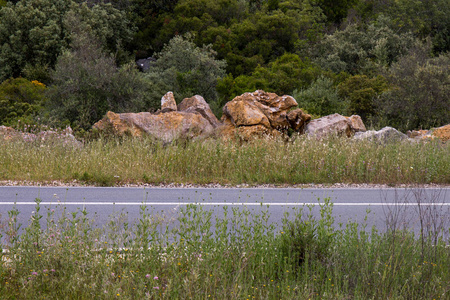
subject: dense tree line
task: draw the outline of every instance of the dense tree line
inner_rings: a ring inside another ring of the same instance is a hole
[[[196,94],[202,94],[219,116],[223,105],[237,95],[258,89],[295,96],[300,107],[317,117],[336,112],[344,114],[359,114],[367,124],[377,127],[388,125],[404,130],[443,125],[450,122],[450,3],[446,0],[349,0],[343,1],[321,0],[107,0],[26,0],[10,1],[0,0],[0,124],[16,126],[19,121],[31,123],[43,122],[60,126],[69,124],[78,129],[88,129],[110,109],[118,112],[154,110],[158,108],[161,96],[171,89],[178,100]],[[148,67],[143,73],[136,68],[135,60],[150,57]]]

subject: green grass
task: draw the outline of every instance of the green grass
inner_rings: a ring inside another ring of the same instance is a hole
[[[438,141],[420,142],[403,142],[384,144],[340,138],[331,138],[327,140],[318,140],[300,136],[291,143],[280,140],[266,139],[242,144],[217,140],[178,143],[163,145],[150,139],[94,140],[77,147],[65,146],[61,143],[40,142],[8,142],[0,144],[0,180],[47,182],[55,180],[66,182],[76,181],[88,184],[106,186],[133,183],[163,184],[168,183],[191,184],[254,184],[365,183],[388,184],[424,184],[429,183],[450,184],[450,143],[444,144]]]
[[[38,198],[35,211],[23,233],[18,235],[17,210],[11,210],[2,220],[3,248],[8,249],[1,258],[0,271],[0,299],[7,299],[404,299],[450,299],[450,257],[448,212],[441,212],[431,220],[424,214],[416,216],[423,221],[422,234],[416,235],[404,230],[399,230],[391,223],[386,233],[354,223],[336,225],[332,216],[333,205],[326,198],[320,205],[320,220],[311,215],[312,206],[287,212],[282,221],[283,226],[276,227],[268,222],[269,214],[264,206],[257,211],[223,207],[221,216],[213,217],[212,211],[191,204],[170,215],[159,214],[142,205],[139,220],[131,225],[124,214],[114,214],[104,228],[94,227],[88,211],[83,210],[68,214],[61,205],[42,213]],[[432,230],[439,223],[438,230]]]

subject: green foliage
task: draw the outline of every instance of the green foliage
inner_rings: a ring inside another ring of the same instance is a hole
[[[0,81],[10,77],[18,77],[22,72],[22,68],[27,64],[48,64],[53,65],[62,49],[67,43],[67,38],[62,21],[64,14],[70,9],[71,1],[65,0],[50,1],[48,0],[32,0],[28,1],[19,1],[16,5],[10,4],[0,9],[0,45],[2,45],[0,49]]]
[[[194,41],[196,45],[211,44],[213,49],[218,53],[218,59],[227,59],[227,73],[231,73],[235,76],[251,74],[258,65],[264,65],[280,56],[286,52],[293,52],[297,47],[299,40],[315,40],[320,37],[324,22],[324,18],[320,8],[310,5],[308,1],[300,3],[294,8],[289,8],[280,4],[280,8],[269,12],[262,10],[257,10],[251,13],[245,2],[236,0],[223,0],[219,1],[203,0],[184,0],[178,2],[174,9],[173,13],[164,13],[151,18],[145,30],[141,30],[135,38],[136,44],[145,49],[146,56],[162,48],[162,44],[168,41],[175,35],[181,35],[189,32],[195,35]],[[142,41],[136,41],[137,37]]]
[[[161,52],[156,55],[157,59],[146,74],[146,77],[151,84],[151,89],[153,92],[151,101],[155,104],[155,109],[160,107],[160,99],[167,91],[173,91],[178,102],[187,97],[191,97],[196,94],[201,95],[209,102],[217,101],[216,85],[218,79],[224,76],[226,63],[224,60],[215,60],[215,53],[210,46],[198,47],[192,42],[192,36],[188,35],[186,37],[176,36],[165,46]]]
[[[37,119],[42,111],[44,105],[46,101],[45,93],[46,89],[45,85],[37,81],[32,81],[22,78],[17,78],[13,79],[9,79],[0,84],[0,124],[12,126],[20,122],[28,125],[37,123]]]
[[[324,13],[327,17],[328,22],[335,23],[339,23],[342,19],[346,17],[348,10],[354,6],[359,0],[338,0],[340,1],[332,0],[313,0],[312,2],[320,7]]]
[[[427,129],[432,127],[436,127],[448,124],[450,119],[450,53],[433,58],[428,58],[423,49],[416,49],[403,57],[388,70],[386,77],[393,88],[383,93],[378,101],[378,109],[382,117],[381,122],[397,128],[404,131],[415,129]]]
[[[298,102],[300,107],[306,110],[310,114],[322,116],[338,113],[344,115],[348,115],[348,101],[344,101],[338,94],[338,91],[333,81],[329,78],[321,76],[308,87],[300,90],[294,90],[293,96]]]
[[[383,76],[379,75],[377,77],[371,78],[365,75],[356,75],[350,77],[343,82],[339,84],[338,89],[339,96],[349,102],[349,113],[359,115],[364,121],[370,116],[374,116],[376,112],[375,101],[384,91],[388,89],[388,84],[386,80]]]
[[[286,53],[265,67],[259,65],[250,76],[242,75],[235,78],[230,74],[221,81],[219,81],[217,89],[221,95],[222,98],[230,100],[236,96],[246,92],[252,92],[259,89],[265,90],[270,92],[274,92],[280,95],[291,94],[295,89],[308,87],[322,71],[318,66],[307,60],[302,60],[297,54]]]
[[[81,19],[86,30],[91,30],[101,42],[103,47],[109,51],[116,53],[121,45],[130,39],[132,32],[125,14],[114,8],[109,4],[101,4],[90,6],[85,2],[78,4],[71,0],[59,0],[55,1],[45,0],[20,0],[15,5],[9,4],[0,9],[0,80],[4,80],[10,77],[17,77],[24,74],[23,70],[27,65],[29,69],[35,66],[42,66],[53,68],[58,57],[69,44],[70,40],[71,25],[67,19],[74,15]]]
[[[69,122],[74,128],[88,129],[109,110],[117,112],[124,112],[136,110],[146,110],[148,106],[147,98],[148,85],[141,74],[132,65],[125,65],[120,68],[116,67],[114,58],[104,53],[98,40],[86,33],[81,32],[73,35],[72,50],[66,51],[59,57],[52,77],[53,83],[49,90],[49,108],[55,121]]]
[[[367,29],[361,28],[355,24],[350,24],[343,31],[338,30],[331,35],[327,35],[320,43],[319,50],[315,56],[315,60],[322,68],[331,70],[336,73],[344,71],[351,74],[370,73],[376,72],[376,66],[387,66],[394,62],[412,46],[414,41],[413,36],[409,33],[397,33],[390,19],[381,15],[377,20],[369,25]]]
[[[330,258],[329,253],[332,247],[336,235],[333,227],[334,219],[332,215],[333,207],[328,197],[324,204],[320,205],[320,209],[321,219],[316,219],[312,212],[314,206],[309,206],[309,212],[305,215],[302,211],[295,213],[295,220],[289,220],[286,216],[284,219],[283,230],[281,234],[277,236],[278,251],[282,262],[282,271],[290,268],[300,273],[300,267],[309,268],[303,264],[310,264],[314,261],[325,265]]]

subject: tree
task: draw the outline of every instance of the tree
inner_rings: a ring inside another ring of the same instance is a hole
[[[323,68],[337,73],[344,71],[354,75],[357,74],[368,74],[372,73],[380,66],[388,66],[394,62],[408,50],[413,45],[414,37],[409,33],[397,33],[390,19],[381,15],[365,29],[355,24],[350,24],[343,31],[338,30],[331,35],[327,35],[311,53],[315,56],[313,60]]]
[[[53,83],[49,88],[49,101],[48,108],[52,113],[55,122],[69,123],[75,128],[87,130],[109,110],[117,112],[142,111],[148,109],[147,95],[149,86],[142,75],[131,64],[118,68],[112,56],[104,52],[99,41],[88,32],[82,31],[83,25],[74,26],[72,37],[71,50],[66,50],[58,58],[52,77]],[[77,25],[80,21],[71,23]]]
[[[317,4],[323,11],[326,16],[328,21],[332,23],[339,23],[342,19],[346,17],[349,9],[353,7],[359,0],[338,0],[340,1],[332,0],[314,0],[313,3]]]
[[[5,6],[0,8],[0,80],[24,75],[24,68],[31,69],[36,66],[49,70],[54,67],[58,56],[69,46],[71,38],[71,26],[67,19],[74,15],[81,19],[86,29],[92,31],[102,43],[102,47],[111,53],[117,53],[120,45],[125,43],[131,38],[132,30],[125,14],[114,8],[109,4],[101,4],[90,7],[84,2],[79,4],[71,0],[21,0],[15,4],[9,3]]]
[[[338,92],[339,96],[348,102],[349,113],[360,115],[363,120],[367,121],[369,117],[376,115],[376,106],[375,102],[377,97],[379,97],[382,93],[388,89],[388,84],[385,78],[381,75],[371,78],[365,75],[356,75],[350,77],[338,85]]]
[[[396,63],[391,66],[387,72],[386,76],[392,88],[382,94],[377,101],[377,109],[379,112],[380,123],[395,127],[401,130],[424,129],[441,126],[449,123],[450,117],[450,75],[450,53],[442,54],[438,57],[430,58],[428,56],[429,48],[418,47],[410,50],[409,54],[404,56]]]
[[[185,36],[175,36],[169,43],[164,46],[163,50],[156,55],[157,60],[145,76],[151,81],[152,88],[155,92],[154,99],[159,101],[164,94],[168,91],[173,91],[176,98],[180,101],[186,97],[190,97],[196,94],[202,95],[209,103],[217,100],[216,84],[218,79],[223,77],[225,73],[226,62],[222,60],[215,60],[215,53],[210,46],[197,47],[192,41],[192,36],[189,35]]]
[[[344,101],[338,94],[338,91],[332,79],[322,76],[321,76],[308,87],[300,90],[294,90],[293,96],[298,102],[300,107],[304,109],[309,113],[318,116],[324,116],[337,113],[344,115],[348,114],[348,101]]]
[[[61,51],[63,47],[67,46],[67,37],[65,33],[62,19],[65,13],[70,9],[71,1],[65,0],[58,0],[54,1],[44,0],[29,0],[27,1],[20,1],[16,4],[8,3],[8,5],[1,8],[0,15],[0,80],[4,80],[11,77],[17,77],[22,74],[22,70],[27,64],[34,65],[38,64],[45,65],[53,65]]]

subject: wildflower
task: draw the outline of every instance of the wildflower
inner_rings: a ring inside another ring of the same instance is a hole
[[[38,273],[36,272],[32,272],[32,275],[38,275]]]
[[[156,280],[160,279],[156,276],[152,279]]]
[[[155,289],[159,290],[159,286],[157,286],[155,287],[152,288]]]
[[[145,277],[148,278],[150,277],[150,274],[146,274]]]
[[[55,272],[55,269],[51,269],[51,272]]]

